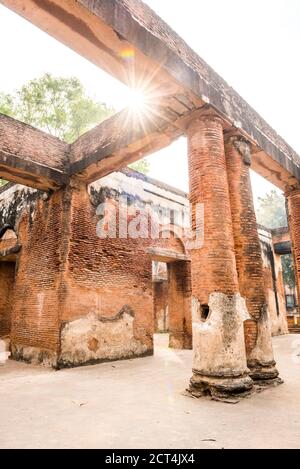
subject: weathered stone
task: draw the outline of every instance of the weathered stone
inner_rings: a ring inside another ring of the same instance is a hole
[[[251,379],[248,375],[250,370],[247,367],[244,340],[244,321],[248,319],[249,315],[245,304],[245,300],[237,293],[230,297],[221,293],[211,293],[209,300],[209,314],[206,320],[202,319],[199,313],[199,308],[196,300],[194,300],[193,317],[193,347],[194,351],[193,370],[193,376],[191,380],[190,389],[192,393],[200,393],[215,395],[219,393],[229,395],[243,393],[251,389],[253,384]]]
[[[11,344],[11,351],[12,349],[11,355],[13,359],[23,361],[34,364],[39,365],[56,368],[57,366],[57,354],[51,350],[37,348],[37,347],[19,345],[15,344]]]
[[[92,313],[80,319],[66,323],[63,327],[61,334],[61,348],[59,360],[59,367],[74,366],[95,362],[114,360],[144,356],[147,352],[147,347],[141,342],[135,339],[133,328],[134,316],[130,313],[124,311],[112,318],[102,318]]]

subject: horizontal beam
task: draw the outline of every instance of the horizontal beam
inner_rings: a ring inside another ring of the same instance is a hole
[[[176,251],[160,248],[147,248],[147,253],[151,256],[152,260],[169,263],[173,262],[182,261],[190,261],[190,259],[187,255],[180,253]]]
[[[0,177],[4,179],[42,190],[56,189],[67,184],[69,179],[67,174],[68,162],[69,145],[50,135],[21,122],[4,115],[0,113]]]
[[[114,171],[119,170],[139,159],[160,149],[167,146],[174,140],[182,134],[182,130],[172,126],[169,122],[168,117],[164,112],[159,110],[155,113],[147,114],[140,120],[135,116],[131,115],[130,111],[125,110],[106,120],[93,129],[82,136],[71,146],[70,159],[70,175],[80,178],[90,183]]]
[[[69,179],[68,175],[57,170],[39,164],[15,155],[10,154],[0,150],[0,174],[1,178],[20,184],[42,190],[48,190],[50,189],[55,190],[66,185],[68,183]]]
[[[258,148],[259,158],[256,158],[256,171],[273,181],[281,188],[287,183],[292,185],[299,180],[300,157],[219,75],[215,72],[165,23],[147,6],[138,0],[0,0],[4,4],[125,83],[132,84],[150,80],[149,89],[158,95],[166,90],[186,96],[199,108],[206,102],[224,119],[237,128]],[[267,170],[271,159],[279,171],[283,169],[288,176],[281,179],[274,176],[274,168]]]

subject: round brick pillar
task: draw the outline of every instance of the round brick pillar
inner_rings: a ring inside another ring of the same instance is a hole
[[[203,225],[203,244],[195,242],[190,244],[189,249],[191,260],[192,293],[193,337],[194,363],[190,389],[194,395],[210,394],[217,398],[247,391],[252,387],[252,380],[248,375],[244,339],[244,321],[249,318],[244,300],[239,293],[235,257],[231,215],[222,124],[220,118],[213,116],[203,116],[191,122],[187,129],[189,170],[191,223],[194,234],[198,232]],[[197,220],[199,205],[203,203],[204,220]]]
[[[225,149],[232,218],[236,260],[240,293],[245,298],[247,308],[252,320],[245,322],[245,335],[247,362],[253,380],[268,380],[277,378],[278,374],[274,361],[271,337],[271,330],[264,285],[262,257],[253,200],[249,168],[251,163],[251,148],[249,143],[240,136],[232,136],[226,139]]]

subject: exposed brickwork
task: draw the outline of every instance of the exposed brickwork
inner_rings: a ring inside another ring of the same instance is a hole
[[[168,279],[169,301],[169,320],[170,346],[176,348],[192,348],[192,332],[191,309],[191,287],[190,262],[180,261],[168,263]]]
[[[296,190],[286,194],[287,200],[287,207],[288,219],[292,249],[295,277],[297,286],[298,298],[300,298],[300,190]]]
[[[290,234],[288,226],[287,226],[275,229],[271,229],[272,235],[273,244],[278,243],[287,242],[285,241],[290,241]]]
[[[14,280],[15,272],[15,263],[9,262],[0,262],[0,337],[6,336],[10,334],[11,324],[11,314],[13,299]]]
[[[189,177],[190,185],[190,200],[192,216],[192,226],[195,230],[195,209],[197,203],[204,203],[204,243],[203,247],[191,251],[192,267],[192,295],[197,297],[201,304],[207,304],[210,292],[220,292],[230,295],[238,291],[238,283],[236,269],[231,216],[225,157],[222,125],[218,118],[206,116],[191,123],[188,129]]]
[[[93,312],[98,315],[109,317],[116,315],[125,305],[129,306],[135,314],[134,327],[135,337],[147,345],[148,349],[152,351],[153,317],[152,290],[152,262],[140,239],[101,239],[97,236],[96,229],[99,218],[96,214],[96,209],[91,203],[88,194],[84,185],[80,186],[72,192],[72,217],[70,227],[70,241],[68,255],[68,270],[65,280],[66,296],[63,309],[62,321],[69,321],[79,318]]]
[[[154,318],[154,324],[155,332],[168,332],[169,328],[168,302],[168,283],[165,279],[161,281],[157,281],[153,282],[153,296]]]
[[[246,143],[236,137],[232,137],[227,140],[225,147],[228,177],[235,248],[236,259],[240,292],[245,299],[249,313],[253,319],[259,319],[266,304],[261,250],[257,228],[256,217],[254,207],[249,169],[250,163],[249,157],[250,153],[250,149]],[[254,321],[245,323],[246,347],[248,351],[252,349],[256,343],[257,333]]]
[[[38,199],[35,205],[29,210],[24,209],[19,220],[18,239],[23,248],[19,257],[16,271],[15,290],[12,317],[12,323],[11,338],[13,347],[32,347],[57,353],[59,346],[61,299],[63,295],[61,288],[61,279],[65,266],[66,237],[68,230],[69,201],[67,192],[59,191],[51,195],[49,200]],[[15,348],[15,354],[19,354]]]
[[[132,355],[136,349],[138,354],[151,353],[153,331],[152,257],[148,250],[149,246],[164,249],[181,255],[185,253],[183,242],[174,236],[153,240],[148,238],[126,239],[118,238],[100,239],[97,234],[97,226],[101,217],[96,212],[99,203],[108,202],[116,208],[117,218],[119,192],[104,186],[88,191],[85,185],[74,180],[70,188],[57,191],[51,195],[14,186],[2,194],[3,208],[0,215],[1,228],[10,225],[18,236],[13,241],[22,247],[18,255],[16,278],[16,293],[13,305],[11,334],[13,357],[56,365],[72,364],[72,356],[74,352],[74,364],[84,363],[85,359],[76,348],[72,351],[70,335],[76,328],[76,320],[80,320],[83,327],[92,327],[96,323],[99,333],[102,321],[112,331],[125,326],[124,333],[130,333],[126,318],[133,318],[133,336],[128,352]],[[145,200],[128,193],[130,206],[139,210],[151,202],[149,193],[139,190]],[[161,186],[162,195],[150,195],[157,201],[161,200],[163,212],[170,203],[176,205],[176,197],[180,199],[185,195],[176,193],[173,203],[163,198],[166,189]],[[191,332],[190,310],[188,318],[184,319],[188,291],[183,293],[182,329]],[[90,344],[96,344],[96,338],[87,337],[87,349],[91,351]],[[64,331],[64,345],[68,348],[62,351],[62,331]],[[117,350],[111,356],[122,356],[122,352]],[[2,239],[0,243],[4,248],[9,241]],[[113,334],[108,340],[107,344],[115,340]],[[162,229],[161,237],[166,233]],[[60,354],[64,357],[60,363]],[[70,325],[67,333],[66,324]],[[133,218],[129,215],[127,221]],[[2,255],[6,252],[3,248]]]
[[[10,154],[16,155],[24,160],[28,160],[54,168],[61,170],[65,169],[68,161],[68,155],[69,145],[50,135],[22,122],[16,120],[0,113],[0,132],[1,150]]]
[[[228,138],[225,146],[233,228],[236,259],[240,292],[246,303],[247,308],[252,320],[244,323],[247,363],[253,379],[272,379],[278,377],[273,355],[271,337],[271,330],[264,285],[262,253],[257,228],[252,192],[249,168],[251,163],[251,148],[248,142],[240,138],[232,137]]]
[[[4,207],[0,215],[1,226],[9,225],[16,231],[21,250],[18,254],[18,265],[16,277],[16,286],[18,290],[14,304],[11,336],[14,357],[30,359],[31,347],[36,349],[37,361],[44,361],[45,353],[51,352],[60,358],[63,332],[66,346],[61,366],[74,364],[84,363],[85,359],[76,348],[72,350],[72,334],[76,329],[78,319],[83,328],[89,327],[88,337],[82,336],[88,351],[96,352],[99,336],[93,338],[91,330],[95,326],[100,334],[102,320],[108,330],[128,326],[126,318],[131,318],[134,337],[130,339],[138,354],[151,353],[154,325],[152,271],[152,255],[148,248],[154,248],[159,252],[166,250],[181,255],[187,255],[183,241],[174,237],[154,240],[145,238],[129,239],[100,239],[97,234],[97,227],[100,217],[96,212],[98,204],[106,201],[116,208],[117,216],[119,196],[128,193],[129,206],[138,210],[154,203],[163,212],[170,206],[185,204],[184,194],[167,194],[168,187],[149,187],[149,181],[144,181],[140,189],[132,177],[125,176],[125,180],[115,180],[115,188],[109,187],[109,181],[103,179],[103,184],[95,184],[87,191],[85,185],[75,180],[69,189],[59,191],[51,195],[22,188],[8,189],[7,194],[3,193]],[[217,292],[221,285],[229,296],[237,287],[237,275],[233,273],[233,279],[223,279],[220,274],[220,265],[225,273],[235,271],[234,259],[226,249],[234,241],[222,235],[230,233],[231,213],[229,218],[219,216],[229,205],[224,151],[219,150],[223,144],[221,125],[210,118],[205,118],[204,122],[209,124],[206,137],[213,144],[211,152],[206,158],[206,166],[201,169],[203,176],[210,170],[209,181],[213,180],[217,201],[212,200],[211,191],[204,191],[208,202],[217,215],[209,220],[212,232],[205,233],[205,242],[212,242],[217,251],[207,252],[201,272],[195,277],[197,289],[209,270],[209,280]],[[191,292],[189,261],[178,261],[170,265],[170,316],[171,346],[191,347]],[[215,154],[214,165],[208,160]],[[222,227],[225,219],[230,226]],[[221,228],[222,237],[215,235]],[[228,198],[224,208],[224,193]],[[121,356],[119,351],[111,356]],[[220,144],[216,150],[215,141]],[[83,343],[78,338],[76,344]],[[7,243],[4,238],[0,244]],[[112,335],[108,340],[115,340]],[[217,127],[212,130],[214,122]]]

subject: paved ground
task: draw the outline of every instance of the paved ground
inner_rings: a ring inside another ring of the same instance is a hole
[[[156,356],[59,371],[55,371],[11,361],[0,368],[0,448],[7,448],[223,448],[300,448],[300,357],[295,357],[300,349],[300,335],[281,336],[274,339],[274,349],[281,375],[285,380],[285,384],[246,399],[235,405],[220,403],[206,399],[192,399],[183,393],[190,377],[192,355],[190,351],[175,351],[167,348],[166,336],[160,335],[156,337]]]

